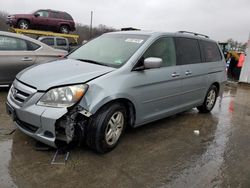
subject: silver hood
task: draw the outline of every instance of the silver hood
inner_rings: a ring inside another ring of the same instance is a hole
[[[100,76],[112,71],[116,69],[115,68],[98,65],[80,61],[71,59],[63,59],[65,60],[60,60],[48,63],[32,66],[20,72],[16,77],[20,81],[26,84],[34,87],[38,90],[44,91],[52,87],[63,85],[79,83],[83,83]]]

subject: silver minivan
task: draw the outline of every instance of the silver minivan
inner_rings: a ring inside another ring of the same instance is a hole
[[[169,33],[134,31],[108,33],[92,40],[70,54],[64,59],[28,68],[18,74],[9,91],[6,107],[8,112],[12,117],[16,125],[21,131],[37,140],[53,147],[60,147],[65,144],[83,141],[96,152],[103,153],[110,151],[117,145],[126,126],[135,127],[196,107],[202,113],[208,113],[213,109],[218,95],[223,89],[223,84],[226,80],[225,61],[217,43],[205,36],[195,33],[185,32]]]

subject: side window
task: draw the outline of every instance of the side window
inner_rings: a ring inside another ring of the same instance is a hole
[[[16,38],[4,36],[0,36],[0,50],[3,51],[26,51],[27,49],[27,44],[24,40]]]
[[[203,51],[203,53],[205,57],[205,61],[207,62],[211,62],[220,61],[222,58],[221,54],[217,45],[215,42],[205,41],[201,41],[200,44],[201,42],[201,47]]]
[[[50,46],[53,46],[54,44],[54,39],[52,38],[45,38],[40,41]]]
[[[66,46],[67,44],[65,39],[63,39],[57,38],[56,40],[57,46]]]
[[[176,45],[176,49],[177,59],[178,63],[177,64],[181,65],[198,63],[202,62],[201,59],[201,55],[199,46],[198,41],[199,40],[188,38],[175,38]]]
[[[144,54],[143,57],[144,59],[150,57],[156,57],[161,58],[163,62],[163,66],[172,66],[176,65],[176,60],[175,47],[173,38],[167,37],[165,38],[163,38],[159,39],[152,44],[147,50]]]
[[[49,15],[48,11],[40,11],[36,12],[37,15],[38,13],[40,17],[49,17]]]

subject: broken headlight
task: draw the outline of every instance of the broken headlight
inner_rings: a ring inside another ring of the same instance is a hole
[[[88,88],[88,85],[84,84],[79,84],[81,85],[75,85],[62,87],[54,88],[46,92],[41,98],[38,102],[37,105],[43,106],[56,107],[69,107],[73,105],[81,99],[82,97],[86,92]]]

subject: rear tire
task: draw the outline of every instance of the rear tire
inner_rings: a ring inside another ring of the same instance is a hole
[[[69,34],[69,27],[65,25],[62,25],[60,28],[60,33],[67,34]]]
[[[216,101],[218,94],[218,90],[216,86],[214,85],[212,85],[209,89],[207,93],[203,103],[202,105],[197,107],[197,109],[198,109],[200,113],[209,113],[213,108],[216,102]]]
[[[107,105],[100,109],[91,119],[87,126],[86,125],[85,134],[86,142],[88,146],[98,153],[106,153],[112,150],[117,146],[124,131],[127,123],[127,115],[125,107],[119,103],[112,103],[114,104]]]
[[[27,20],[23,20],[23,19],[19,21],[18,24],[18,28],[27,30],[28,28],[29,30],[29,22]]]

